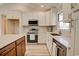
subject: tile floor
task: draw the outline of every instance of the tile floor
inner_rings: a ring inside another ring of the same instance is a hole
[[[27,47],[27,51],[26,55],[29,56],[49,56],[49,53],[47,48],[46,45],[36,44],[28,44]]]

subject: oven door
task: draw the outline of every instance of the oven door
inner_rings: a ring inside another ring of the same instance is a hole
[[[38,35],[34,34],[31,34],[27,35],[27,42],[30,43],[37,43],[38,41]]]

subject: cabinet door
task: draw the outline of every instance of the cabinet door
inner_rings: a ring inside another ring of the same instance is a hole
[[[33,18],[31,19],[38,20],[39,20],[39,13],[37,12],[33,12],[31,17]]]
[[[22,55],[22,51],[21,42],[18,46],[17,44],[17,56],[21,56]]]
[[[25,41],[23,41],[22,44],[22,56],[24,56],[26,48],[25,47]]]
[[[23,17],[21,21],[23,26],[26,26],[24,25],[28,26],[28,16],[25,12],[22,16]]]
[[[16,56],[16,53],[15,42],[14,42],[10,44],[1,49],[0,50],[0,55],[3,56]]]
[[[47,33],[47,47],[49,51],[50,55],[52,55],[52,48],[53,48],[52,46],[53,42],[52,44],[53,40],[52,38],[49,33],[48,35]]]
[[[50,19],[51,21],[50,15],[50,11],[47,11],[46,14],[46,26],[49,26],[50,24]]]
[[[1,56],[16,56],[16,52],[15,48],[11,50],[7,50],[2,53],[1,52]]]
[[[5,56],[16,56],[16,52],[15,48],[13,49],[6,54]]]
[[[39,16],[39,26],[46,26],[45,19],[45,13],[40,13]]]
[[[57,17],[57,10],[53,8],[50,12],[50,19],[51,17],[50,22],[51,25],[56,25],[57,20],[58,22]]]
[[[25,53],[26,48],[25,41],[25,37],[20,38],[19,40],[17,40],[16,44],[17,42],[17,56],[23,56]]]

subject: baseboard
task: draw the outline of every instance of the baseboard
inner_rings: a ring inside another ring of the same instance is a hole
[[[46,45],[46,43],[27,43],[27,45]]]
[[[39,45],[46,45],[46,43],[36,43]]]

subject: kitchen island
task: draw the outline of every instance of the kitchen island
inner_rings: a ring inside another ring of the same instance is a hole
[[[26,49],[25,36],[21,34],[15,35],[16,34],[11,34],[9,35],[4,35],[0,37],[0,56],[23,56],[25,53]]]

